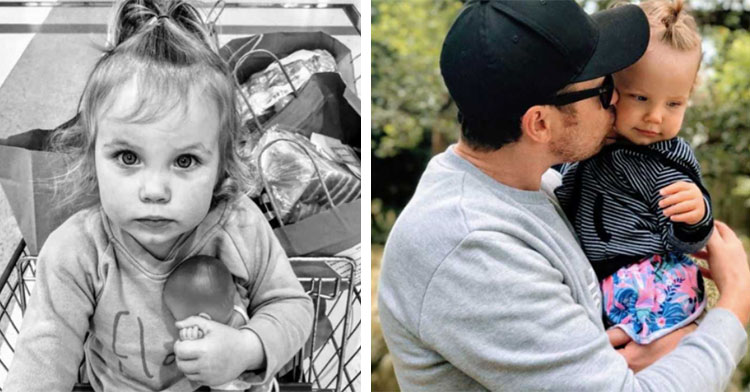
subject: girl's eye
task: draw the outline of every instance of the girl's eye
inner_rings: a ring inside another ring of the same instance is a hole
[[[177,158],[175,163],[176,163],[178,167],[185,169],[190,167],[196,162],[195,158],[189,155],[182,155]]]
[[[130,166],[136,164],[138,159],[135,153],[134,153],[130,151],[124,151],[119,153],[119,158],[121,162],[125,165]]]

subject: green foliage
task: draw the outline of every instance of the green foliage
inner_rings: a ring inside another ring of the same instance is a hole
[[[377,158],[385,158],[395,155],[399,150],[416,148],[429,131],[450,132],[456,125],[450,109],[450,98],[442,82],[438,64],[442,40],[461,3],[454,0],[420,0],[402,1],[374,0],[372,4],[373,21],[372,28],[372,87],[372,105],[373,153]]]
[[[705,59],[701,73],[703,77],[693,96],[692,104],[687,112],[681,135],[690,141],[702,166],[703,175],[712,197],[715,217],[725,221],[736,230],[746,234],[750,233],[750,131],[750,114],[747,109],[750,105],[750,60],[750,34],[745,30],[731,30],[722,26],[704,28],[703,35],[706,46],[715,48],[715,54]]]
[[[374,199],[371,201],[372,229],[372,242],[381,244],[385,243],[386,237],[389,229],[393,226],[396,218],[396,211],[393,209],[386,209],[384,208],[382,199]]]
[[[705,76],[702,84],[697,89],[693,98],[693,106],[688,110],[683,133],[691,141],[702,166],[704,177],[712,196],[714,215],[745,235],[741,235],[746,249],[750,248],[750,241],[747,236],[750,232],[750,113],[750,72],[750,33],[745,30],[731,30],[725,26],[705,27],[703,33],[704,40],[713,45],[716,50],[715,56],[709,58],[703,72]],[[733,381],[738,389],[747,390],[750,385],[750,356],[745,356],[738,366]]]
[[[443,38],[462,4],[456,0],[412,0],[408,1],[372,0],[372,117],[371,132],[373,157],[372,178],[373,199],[372,226],[373,240],[383,243],[396,215],[407,202],[419,177],[432,153],[431,146],[432,135],[445,135],[452,140],[457,131],[455,118],[456,110],[443,84],[439,68],[439,57]]]

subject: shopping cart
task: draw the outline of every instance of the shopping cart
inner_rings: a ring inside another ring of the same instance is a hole
[[[320,314],[319,320],[327,320],[331,324],[316,322],[309,341],[292,360],[284,373],[278,376],[280,391],[357,391],[357,381],[361,374],[357,359],[360,351],[359,337],[361,297],[359,289],[355,285],[355,263],[350,259],[343,257],[299,257],[290,259],[293,268],[305,290],[313,298],[316,314]],[[27,252],[25,241],[21,239],[0,277],[0,385],[2,385],[11,364],[27,303],[33,291],[36,273],[37,258]],[[91,387],[83,381],[83,374],[79,371],[79,381],[72,391],[92,391]]]
[[[297,383],[311,383],[314,389],[328,389],[336,391],[357,391],[357,381],[361,374],[358,360],[361,347],[359,340],[359,330],[361,323],[361,295],[355,279],[356,265],[353,260],[343,257],[295,257],[290,259],[291,264],[305,290],[313,299],[317,317],[308,343],[293,359],[292,371],[287,375],[289,381]],[[282,381],[288,380],[282,376]]]

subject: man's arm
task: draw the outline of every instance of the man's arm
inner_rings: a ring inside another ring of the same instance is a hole
[[[723,389],[745,349],[746,335],[742,326],[734,315],[721,308],[711,311],[697,331],[682,341],[678,348],[650,367],[636,375],[629,369],[625,359],[610,346],[605,331],[587,316],[585,309],[575,300],[573,291],[563,281],[563,275],[537,252],[518,239],[494,232],[476,232],[469,235],[444,261],[433,276],[422,306],[419,330],[420,338],[455,366],[490,390],[537,390],[541,389],[607,391],[611,390],[702,391]]]

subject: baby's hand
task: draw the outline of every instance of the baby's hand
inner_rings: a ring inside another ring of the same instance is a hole
[[[203,339],[191,341],[177,341],[174,345],[177,367],[191,380],[204,385],[219,385],[238,377],[243,371],[265,369],[266,365],[266,358],[260,338],[252,331],[245,329],[240,330],[209,320],[197,317],[189,317],[188,319],[177,322],[176,327],[182,329],[196,324],[205,334]]]
[[[180,340],[184,341],[191,340],[195,340],[203,338],[204,335],[202,330],[197,326],[188,326],[190,327],[183,328],[179,330],[179,334]]]
[[[694,183],[683,181],[678,181],[661,189],[659,194],[664,198],[658,203],[659,207],[663,209],[663,214],[671,219],[671,221],[684,223],[690,225],[696,224],[702,220],[706,213],[706,209],[702,192]]]

